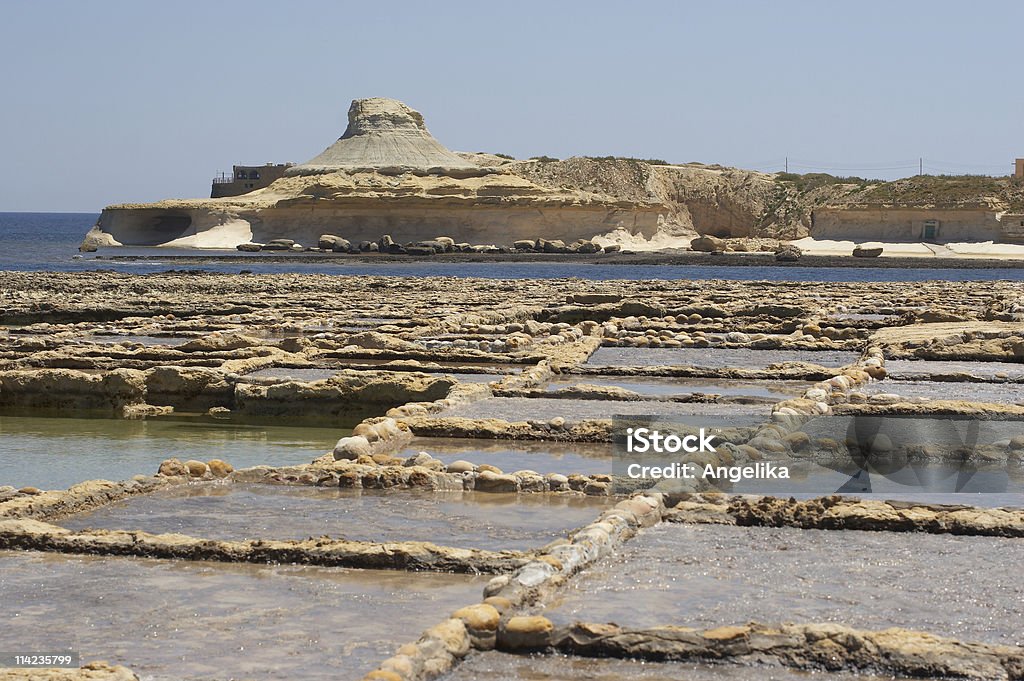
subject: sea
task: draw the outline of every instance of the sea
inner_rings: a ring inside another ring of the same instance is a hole
[[[280,253],[273,254],[273,262],[265,255],[225,251],[160,248],[130,248],[102,249],[97,253],[79,254],[77,249],[83,238],[99,217],[97,213],[0,212],[0,271],[46,271],[69,272],[104,269],[130,273],[151,273],[182,269],[235,273],[244,270],[260,274],[287,273],[310,273],[358,276],[451,277],[509,279],[535,279],[574,278],[593,280],[710,280],[843,282],[876,281],[910,282],[932,280],[963,281],[1024,280],[1024,270],[1009,268],[971,269],[840,267],[707,266],[656,264],[619,264],[559,262],[459,262],[437,261],[407,262],[381,258],[379,263],[341,257],[320,261],[282,259]],[[194,260],[196,255],[216,256],[214,261]],[[167,260],[172,256],[180,256],[183,260]],[[132,255],[132,260],[113,259]]]

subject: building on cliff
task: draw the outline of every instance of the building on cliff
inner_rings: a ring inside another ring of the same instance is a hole
[[[289,163],[277,164],[267,163],[261,166],[234,165],[230,176],[223,173],[212,179],[211,198],[220,198],[240,195],[269,186],[273,182],[284,176],[286,170],[295,164]]]
[[[387,233],[400,243],[446,236],[471,244],[510,243],[518,239],[561,239],[567,242],[620,230],[650,238],[657,230],[664,205],[641,198],[625,199],[594,191],[542,185],[487,160],[477,163],[447,149],[428,132],[422,114],[394,99],[373,98],[352,101],[344,134],[320,154],[305,163],[283,169],[283,177],[241,195],[206,199],[168,200],[150,204],[123,204],[106,207],[80,248],[86,251],[112,246],[163,246],[234,249],[238,244],[285,238],[307,245],[315,245],[320,235],[328,232],[354,241],[375,240]]]

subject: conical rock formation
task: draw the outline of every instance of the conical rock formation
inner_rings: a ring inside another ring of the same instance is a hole
[[[384,98],[353,100],[348,112],[348,126],[342,137],[316,157],[290,170],[288,175],[302,175],[341,171],[355,172],[369,170],[394,174],[405,172],[437,174],[480,174],[488,171],[448,150],[430,134],[420,113],[397,100]]]

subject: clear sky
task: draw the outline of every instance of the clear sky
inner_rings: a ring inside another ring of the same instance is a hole
[[[207,196],[211,177],[235,163],[302,162],[320,152],[342,133],[350,99],[373,96],[396,97],[424,113],[429,129],[449,148],[530,156],[625,155],[779,170],[786,155],[794,172],[827,167],[834,173],[887,178],[915,174],[918,157],[924,157],[926,171],[1009,174],[1014,156],[1024,156],[1024,2],[922,0],[655,2],[552,1],[478,2],[150,1],[4,1],[0,18],[0,210],[94,211],[109,203]]]

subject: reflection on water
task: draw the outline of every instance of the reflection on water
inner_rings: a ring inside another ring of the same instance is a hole
[[[1016,380],[1024,379],[1024,363],[968,361],[961,362],[953,361],[911,360],[886,360],[886,368],[890,376],[897,378],[919,378],[926,379],[932,375],[938,375],[960,373],[973,375],[988,378],[998,378]],[[959,389],[960,385],[953,385],[949,387],[952,394]]]
[[[869,394],[884,393],[895,394],[905,398],[923,398],[933,400],[957,400],[977,402],[1024,404],[1024,384],[1018,383],[974,382],[954,382],[918,380],[896,380],[886,379],[861,386],[858,389]]]
[[[343,429],[245,425],[191,421],[49,418],[0,416],[0,485],[33,486],[43,489],[60,489],[88,479],[126,479],[138,474],[153,474],[162,460],[169,458],[209,460],[218,457],[239,468],[262,464],[287,465],[306,463],[332,449],[338,438],[347,434]]]
[[[643,532],[611,559],[587,570],[573,581],[547,615],[558,622],[576,620],[614,622],[624,626],[677,625],[707,627],[755,621],[773,624],[785,622],[834,622],[862,629],[885,629],[896,625],[966,640],[1013,645],[1024,645],[1024,582],[1020,581],[1018,566],[1024,562],[1024,542],[998,538],[908,533],[809,530],[778,528],[664,524]]]
[[[492,651],[471,656],[452,673],[443,677],[444,681],[677,681],[749,681],[754,678],[760,681],[887,681],[892,678],[841,672],[802,671],[779,667],[765,666],[751,667],[740,664],[725,664],[682,662],[660,663],[634,660],[581,658],[558,655],[512,655]]]
[[[429,541],[443,545],[494,550],[536,548],[594,520],[610,502],[608,498],[398,490],[367,490],[296,486],[209,483],[175,488],[128,499],[69,519],[61,524],[72,529],[96,528],[141,530],[156,533],[181,533],[197,537],[227,540],[252,539],[299,539],[322,536],[364,541]]]
[[[271,566],[165,561],[110,557],[75,557],[27,552],[0,552],[0,600],[4,605],[5,624],[0,629],[0,650],[77,651],[84,661],[99,659],[128,666],[143,679],[165,680],[224,679],[359,679],[392,653],[397,646],[413,639],[453,610],[478,600],[486,578],[458,575],[293,566]]]
[[[495,418],[514,422],[530,420],[547,421],[558,415],[571,422],[593,419],[611,419],[618,415],[649,415],[699,419],[702,426],[744,426],[767,422],[770,418],[770,408],[766,405],[749,405],[725,403],[691,403],[656,401],[625,401],[513,397],[509,398],[489,398],[456,406],[441,412],[440,416],[479,419]]]
[[[801,396],[812,385],[806,382],[794,381],[708,379],[695,378],[651,377],[641,378],[560,375],[552,378],[547,385],[547,390],[557,390],[580,384],[622,388],[647,396],[663,397],[696,393],[711,394],[733,397],[739,396],[765,398],[776,401]]]
[[[542,474],[552,473],[569,474],[611,474],[612,447],[607,443],[572,443],[444,438],[417,438],[398,455],[404,457],[414,456],[420,452],[426,452],[447,464],[457,460],[466,460],[476,464],[486,464],[495,466],[506,472],[529,470]]]
[[[740,348],[639,348],[601,347],[587,361],[587,365],[602,366],[689,366],[715,368],[730,367],[762,369],[774,363],[795,361],[808,362],[828,367],[839,367],[851,364],[859,358],[859,353],[846,351],[759,350]]]

